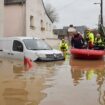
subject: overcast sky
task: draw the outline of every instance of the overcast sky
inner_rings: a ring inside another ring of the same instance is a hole
[[[48,3],[52,5],[56,10],[59,16],[59,21],[56,25],[58,28],[62,28],[63,26],[67,26],[71,24],[78,26],[81,25],[85,25],[89,27],[97,27],[98,17],[100,13],[100,6],[99,4],[95,5],[92,3],[98,3],[101,1],[99,0],[44,0],[44,2],[48,4]],[[105,10],[105,4],[105,0],[103,0],[104,2],[104,9],[102,10]],[[105,15],[105,11],[104,12],[104,17]]]

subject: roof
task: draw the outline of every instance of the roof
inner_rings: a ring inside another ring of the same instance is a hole
[[[45,7],[44,2],[43,0],[42,1],[42,3],[46,14],[52,23],[53,23],[53,21],[48,14]]]
[[[4,0],[4,4],[7,5],[18,4],[22,4],[26,2],[26,0]]]
[[[55,29],[53,30],[54,34],[59,35],[65,35],[63,36],[67,35],[67,30],[65,29]]]

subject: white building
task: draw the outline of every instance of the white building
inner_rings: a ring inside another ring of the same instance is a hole
[[[3,36],[3,14],[4,4],[3,0],[0,0],[0,37]]]
[[[4,18],[5,16],[4,21],[4,36],[34,36],[46,39],[47,38],[54,38],[53,31],[52,33],[53,28],[53,24],[51,20],[48,16],[45,10],[45,9],[44,5],[43,0],[4,0],[5,4],[4,13],[5,13]]]

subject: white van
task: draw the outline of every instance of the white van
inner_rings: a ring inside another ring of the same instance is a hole
[[[8,37],[4,38],[0,38],[0,56],[3,57],[7,57],[12,58],[19,59],[23,60],[25,58],[23,57],[27,57],[29,58],[33,61],[49,61],[64,60],[64,57],[62,52],[58,50],[53,49],[43,40],[38,38],[32,37]]]

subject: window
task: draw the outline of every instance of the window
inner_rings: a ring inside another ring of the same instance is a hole
[[[34,16],[30,16],[30,27],[31,29],[35,29],[34,22]]]
[[[43,20],[41,20],[41,27],[43,27]]]
[[[44,31],[45,29],[43,20],[41,20],[41,31]]]
[[[24,39],[23,42],[24,42],[27,49],[30,50],[51,50],[52,49],[44,40],[38,39]]]
[[[16,40],[13,42],[13,51],[23,52],[23,44],[20,42]]]

